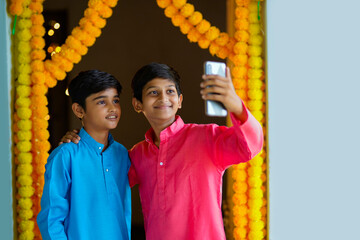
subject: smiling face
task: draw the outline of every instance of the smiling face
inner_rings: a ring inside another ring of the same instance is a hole
[[[108,89],[92,94],[86,98],[85,103],[85,110],[79,104],[75,103],[73,105],[73,110],[76,116],[82,119],[82,121],[84,128],[88,133],[109,131],[110,129],[114,129],[117,125],[119,121],[121,114],[121,110],[119,100],[119,95],[117,89],[113,88],[108,88]]]
[[[142,94],[142,103],[134,97],[133,100],[133,104],[135,111],[142,111],[149,122],[153,127],[158,125],[162,125],[166,124],[168,126],[174,122],[177,111],[181,107],[182,101],[182,95],[177,93],[176,87],[174,82],[168,79],[156,78],[150,81],[143,87]]]

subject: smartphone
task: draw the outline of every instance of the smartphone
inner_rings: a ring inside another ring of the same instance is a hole
[[[206,100],[205,103],[205,114],[208,116],[224,117],[227,116],[227,111],[223,104],[221,102],[210,100]],[[204,64],[204,74],[207,75],[217,75],[225,77],[226,75],[226,64],[221,62],[206,61]]]

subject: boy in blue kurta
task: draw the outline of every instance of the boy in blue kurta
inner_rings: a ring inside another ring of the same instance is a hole
[[[73,112],[82,122],[83,127],[79,134],[82,140],[79,144],[62,144],[51,153],[46,164],[45,182],[41,204],[41,210],[38,215],[37,220],[43,239],[70,239],[79,240],[84,239],[109,240],[113,239],[130,240],[131,216],[131,193],[127,175],[130,165],[127,149],[113,139],[109,131],[117,126],[121,113],[119,101],[119,95],[122,88],[119,82],[110,74],[94,70],[89,70],[81,73],[70,82],[69,93],[73,103],[72,108]]]

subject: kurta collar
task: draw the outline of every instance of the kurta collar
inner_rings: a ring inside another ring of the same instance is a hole
[[[103,150],[104,146],[104,144],[99,143],[88,134],[84,128],[81,128],[79,135],[81,139],[81,141],[83,141],[91,148],[96,152],[100,154]],[[109,132],[108,139],[108,149],[110,146],[114,141],[114,140],[111,134]]]
[[[170,137],[174,135],[178,132],[184,127],[184,123],[180,116],[177,115],[175,118],[175,121],[168,127],[162,131],[161,130],[160,137],[160,141],[164,141],[168,139]],[[146,132],[145,137],[146,141],[154,143],[154,132],[152,128],[151,128]]]

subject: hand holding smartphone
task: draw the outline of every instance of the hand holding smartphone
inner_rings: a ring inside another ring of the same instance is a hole
[[[205,103],[205,112],[207,116],[212,116],[223,117],[227,116],[227,111],[223,104],[221,102],[210,100],[206,100]],[[206,61],[204,64],[204,74],[207,75],[220,75],[218,76],[226,77],[226,64],[221,62]]]

